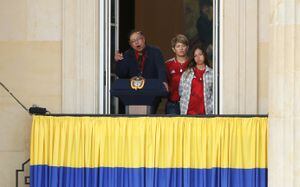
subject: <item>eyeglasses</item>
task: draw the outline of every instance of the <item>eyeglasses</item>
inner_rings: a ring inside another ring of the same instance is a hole
[[[140,36],[135,39],[131,40],[130,41],[131,45],[132,44],[136,42],[137,42],[143,38],[144,37]]]

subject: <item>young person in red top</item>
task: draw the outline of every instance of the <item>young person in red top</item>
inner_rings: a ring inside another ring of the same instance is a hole
[[[187,37],[181,34],[180,34],[176,36],[171,40],[171,45],[172,49],[175,54],[175,57],[170,59],[166,61],[167,77],[168,84],[169,88],[169,95],[168,100],[166,106],[166,114],[180,114],[179,99],[180,99],[178,89],[181,76],[186,69],[188,64],[188,57],[187,55],[189,43]]]
[[[179,88],[180,102],[180,114],[194,115],[213,114],[213,70],[209,66],[206,52],[200,46],[196,46],[192,51],[189,66],[189,68],[185,71],[181,77]]]

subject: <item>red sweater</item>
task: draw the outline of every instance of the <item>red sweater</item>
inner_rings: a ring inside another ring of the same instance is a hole
[[[181,76],[186,69],[188,64],[188,61],[187,61],[182,64],[178,62],[175,58],[173,58],[166,61],[167,76],[169,89],[169,100],[173,102],[178,102],[180,97],[179,98],[179,93],[178,89]]]
[[[205,71],[205,68],[204,70],[200,70],[197,68],[193,68],[194,72],[194,77],[192,81],[191,91],[189,104],[187,113],[188,115],[205,114],[204,95],[204,94],[203,75]]]

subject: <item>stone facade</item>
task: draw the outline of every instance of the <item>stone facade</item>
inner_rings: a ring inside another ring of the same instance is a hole
[[[297,83],[300,78],[299,39],[298,35],[300,30],[299,2],[295,0],[286,1],[276,0],[267,1],[235,0],[226,0],[221,3],[221,42],[220,56],[221,70],[221,112],[227,114],[264,114],[269,113],[270,135],[269,154],[269,186],[300,186],[300,153],[299,149],[300,139],[300,105],[296,105],[300,97],[300,88]],[[6,85],[27,107],[36,104],[43,106],[53,113],[97,113],[99,109],[99,100],[98,79],[99,75],[98,44],[98,1],[94,0],[85,1],[81,0],[72,1],[68,0],[21,1],[11,0],[2,0],[0,4],[0,81]],[[29,156],[29,149],[31,118],[10,96],[4,89],[0,88],[0,119],[1,123],[0,140],[0,186],[15,186],[15,172]]]

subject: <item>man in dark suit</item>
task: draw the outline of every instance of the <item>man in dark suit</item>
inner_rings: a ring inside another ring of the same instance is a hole
[[[115,61],[117,62],[116,67],[116,73],[119,78],[130,78],[134,76],[142,76],[147,79],[159,79],[163,82],[166,82],[166,71],[162,54],[160,50],[156,47],[148,45],[146,46],[145,37],[141,31],[132,31],[129,37],[129,43],[131,48],[127,50],[124,54],[116,52],[115,57]]]
[[[141,76],[147,79],[159,79],[164,85],[168,92],[168,88],[166,76],[166,70],[163,57],[161,51],[156,47],[146,44],[146,40],[144,34],[140,31],[132,31],[129,36],[129,43],[131,48],[127,50],[124,54],[116,52],[115,56],[116,66],[116,73],[119,78],[129,79],[135,76]],[[157,108],[159,103],[159,100],[156,104],[157,106],[153,106],[154,111],[151,113],[156,113]]]

